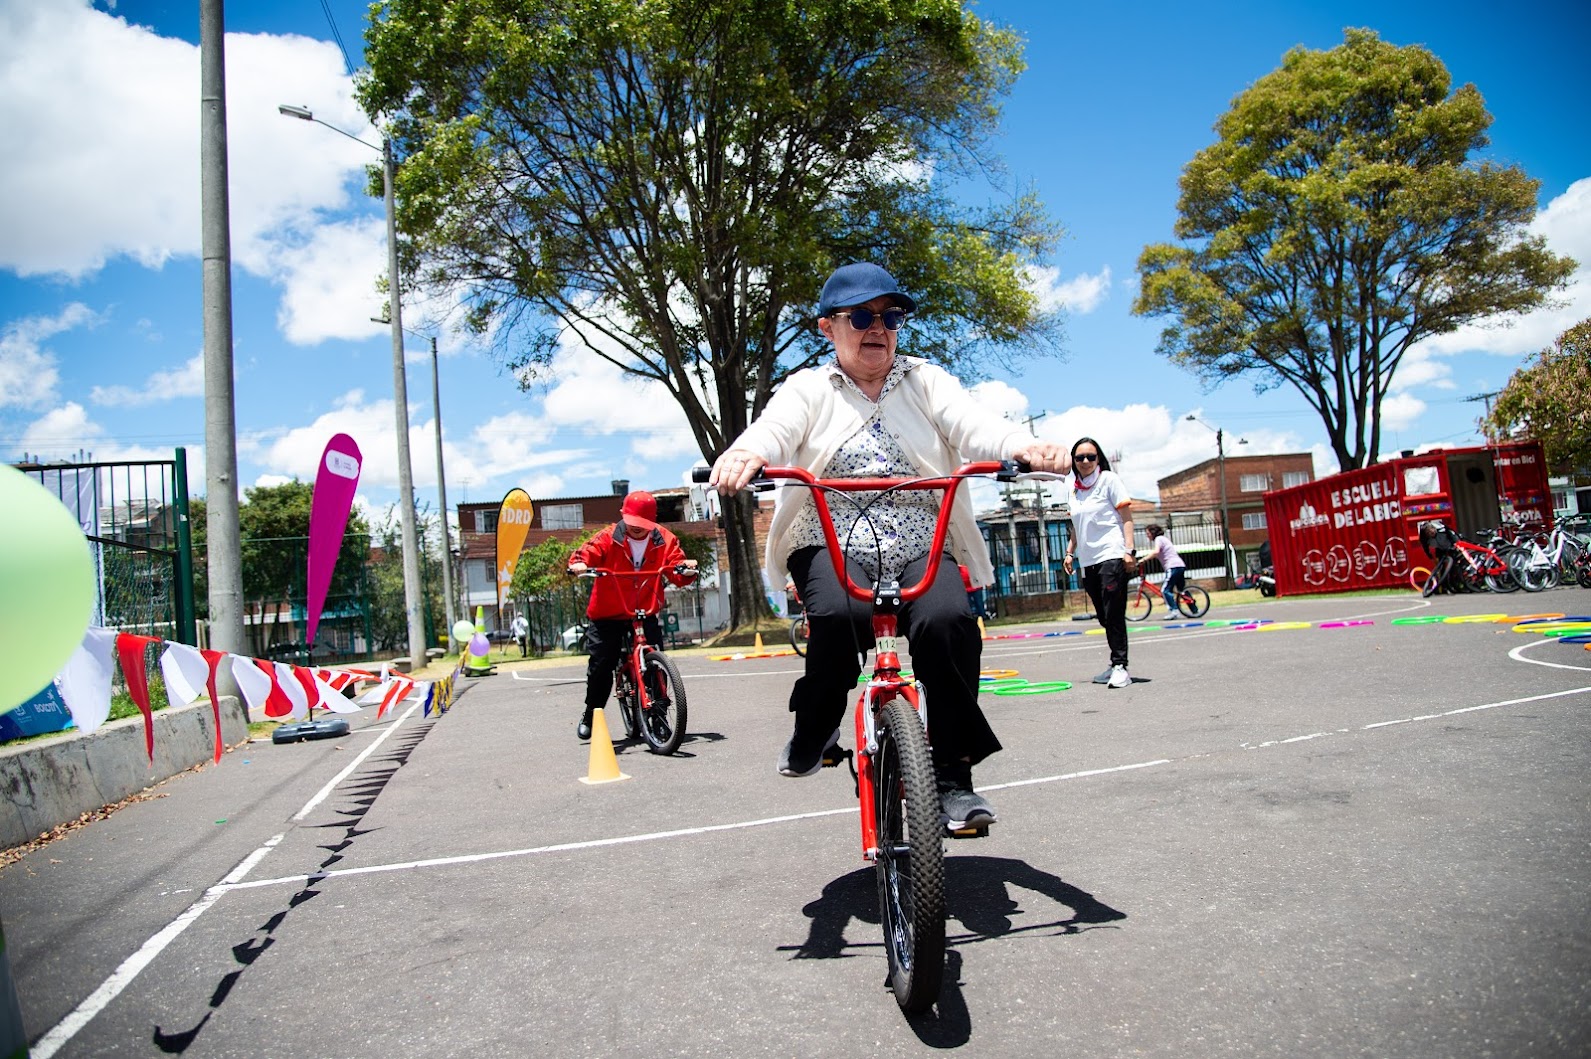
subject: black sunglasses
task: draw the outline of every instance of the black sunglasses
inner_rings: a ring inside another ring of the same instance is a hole
[[[1099,458],[1097,454],[1091,453],[1080,453],[1073,456],[1074,462],[1096,462]]]
[[[888,308],[880,314],[864,307],[851,310],[836,312],[830,315],[837,317],[847,317],[853,330],[864,331],[871,327],[876,317],[881,318],[885,328],[890,331],[898,331],[908,317],[906,311],[898,308]]]

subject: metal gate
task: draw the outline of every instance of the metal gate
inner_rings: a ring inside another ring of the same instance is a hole
[[[196,644],[194,585],[185,450],[177,447],[174,460],[12,465],[39,483],[71,510],[88,541],[95,561],[98,596],[91,622],[98,626]]]

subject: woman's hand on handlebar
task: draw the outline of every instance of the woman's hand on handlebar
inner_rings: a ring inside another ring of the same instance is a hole
[[[708,483],[724,495],[731,495],[743,489],[758,473],[767,462],[749,450],[732,448],[722,453],[713,466]]]
[[[589,568],[585,563],[576,561],[569,564],[567,570],[570,575],[578,576],[587,572]]]
[[[1053,442],[1037,441],[1013,453],[1013,458],[1029,465],[1030,471],[1047,473],[1066,474],[1071,471],[1070,452],[1063,446]]]

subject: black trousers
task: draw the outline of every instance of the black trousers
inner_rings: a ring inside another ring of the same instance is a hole
[[[903,605],[897,629],[909,641],[911,668],[924,687],[929,734],[936,762],[955,762],[965,757],[975,764],[1002,748],[977,701],[982,642],[953,558],[941,554],[934,584],[926,594]],[[863,652],[873,645],[870,605],[849,597],[838,578],[826,548],[810,547],[797,550],[789,557],[790,572],[806,610],[810,629],[804,672],[792,689],[789,706],[803,729],[830,731],[844,720],[849,702],[856,696]],[[927,556],[909,563],[901,577],[902,585],[913,585],[927,568]],[[852,580],[867,586],[872,583],[858,563],[846,561]]]
[[[1083,569],[1083,586],[1093,605],[1098,620],[1105,630],[1112,665],[1128,666],[1128,635],[1126,629],[1127,587],[1129,579],[1122,559],[1112,559]]]
[[[631,626],[631,619],[590,619],[586,631],[586,646],[589,654],[585,703],[587,711],[604,707],[612,691],[615,671],[620,661],[625,637]],[[662,647],[662,629],[657,615],[649,615],[643,622],[647,644]]]

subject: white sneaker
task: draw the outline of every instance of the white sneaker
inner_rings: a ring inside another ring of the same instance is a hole
[[[1125,666],[1117,665],[1112,668],[1110,676],[1107,682],[1107,686],[1114,689],[1125,688],[1131,686],[1132,680]]]

